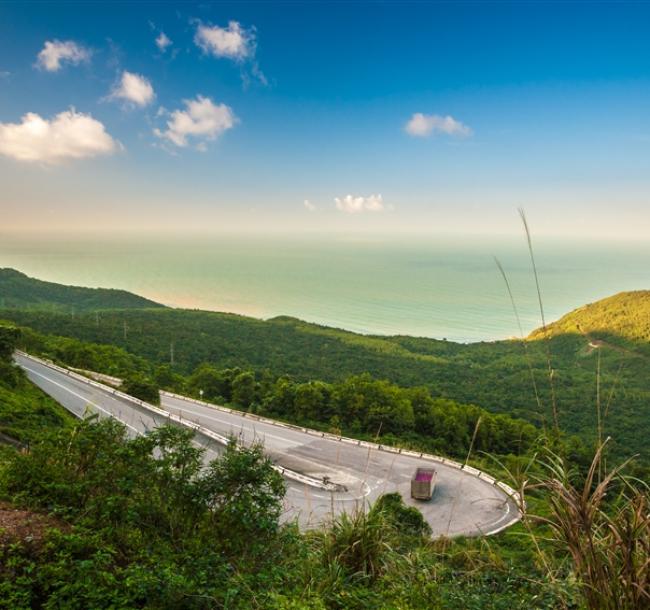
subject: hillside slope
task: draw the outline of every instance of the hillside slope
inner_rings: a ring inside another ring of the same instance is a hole
[[[11,268],[1,268],[0,273],[0,306],[6,308],[39,309],[53,311],[92,311],[110,309],[159,308],[163,306],[148,299],[123,290],[99,288],[89,288],[63,285],[51,282],[42,281],[28,276]]]
[[[364,372],[406,387],[424,385],[436,396],[478,405],[491,411],[525,419],[540,426],[551,423],[551,395],[547,369],[547,349],[551,355],[560,422],[563,429],[593,441],[596,429],[596,381],[598,362],[596,355],[600,352],[600,390],[610,403],[606,429],[623,454],[638,450],[650,461],[650,450],[643,437],[650,432],[650,381],[647,361],[622,350],[589,348],[589,339],[577,333],[555,335],[548,341],[505,341],[464,344],[413,337],[372,337],[315,325],[288,318],[265,321],[229,314],[171,309],[105,311],[97,321],[93,313],[71,315],[13,309],[0,311],[0,317],[44,333],[76,338],[87,342],[116,346],[155,365],[170,364],[173,344],[174,370],[187,375],[204,362],[220,368],[237,367],[279,375],[287,374],[299,381],[315,379],[333,382]],[[541,406],[537,402],[531,378],[532,367]],[[93,368],[92,363],[74,362],[81,368]]]
[[[551,337],[573,333],[583,335],[593,341],[604,341],[615,346],[633,350],[650,355],[650,290],[623,292],[583,306],[567,314],[547,327],[546,334]],[[529,335],[529,339],[542,339],[545,334],[543,329],[538,329]]]

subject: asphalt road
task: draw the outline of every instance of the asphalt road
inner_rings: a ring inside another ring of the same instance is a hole
[[[261,421],[181,398],[162,395],[161,408],[224,436],[235,435],[242,443],[263,442],[266,452],[278,465],[317,479],[326,477],[346,490],[332,492],[287,479],[284,520],[297,518],[302,527],[315,526],[342,511],[351,511],[371,503],[383,493],[398,491],[408,505],[417,506],[431,526],[434,536],[478,535],[492,533],[514,523],[520,516],[516,505],[501,489],[474,475],[450,466],[406,455],[386,452],[304,432],[300,430]],[[110,389],[103,390],[23,356],[16,356],[16,360],[32,381],[74,414],[81,417],[87,411],[114,417],[127,425],[131,434],[140,434],[167,421],[165,417],[154,414],[126,400],[111,394]],[[410,480],[417,466],[435,468],[437,472],[436,488],[432,499],[426,502],[411,500],[410,495]],[[220,445],[197,433],[196,442],[206,448],[206,459],[212,459],[222,450]]]

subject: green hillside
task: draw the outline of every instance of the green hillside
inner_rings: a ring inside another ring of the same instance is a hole
[[[142,308],[137,305],[154,303],[128,293],[67,287],[33,280],[10,269],[2,274],[5,282],[26,288],[22,301],[18,300],[19,290],[12,290],[16,305],[0,311],[0,318],[47,335],[72,338],[86,342],[82,347],[59,340],[46,347],[24,335],[23,348],[42,351],[70,365],[115,374],[152,372],[157,366],[172,365],[173,372],[188,377],[205,363],[216,369],[238,368],[271,378],[287,375],[297,383],[315,380],[336,384],[361,373],[405,387],[425,386],[433,397],[476,405],[495,413],[525,419],[541,428],[551,426],[554,393],[561,429],[593,444],[596,437],[598,399],[604,416],[604,432],[613,437],[613,450],[623,456],[636,451],[650,462],[650,451],[643,439],[650,431],[650,340],[650,291],[622,293],[574,311],[548,327],[546,335],[538,330],[525,341],[510,340],[469,344],[404,336],[384,337],[370,336],[312,324],[284,316],[265,321],[239,315],[159,307]],[[105,309],[114,297],[123,308],[132,303],[131,309]],[[68,307],[75,301],[76,315],[60,310],[63,302]],[[101,304],[103,310],[98,316],[89,303]],[[548,360],[553,368],[553,384],[549,381]],[[39,309],[37,303],[50,303],[50,309]],[[29,286],[35,295],[27,299]]]
[[[581,307],[567,314],[557,321],[549,325],[546,330],[549,336],[574,333],[583,335],[595,341],[604,341],[615,346],[638,351],[650,356],[650,290],[623,292]],[[544,336],[544,330],[538,329],[530,335],[530,339],[538,339]]]
[[[642,608],[644,603],[649,522],[645,517],[647,468],[626,471],[638,478],[615,479],[595,508],[583,477],[592,453],[570,438],[537,440],[539,430],[503,415],[492,416],[477,408],[430,396],[420,388],[406,389],[362,375],[329,385],[320,381],[301,384],[263,372],[262,363],[278,371],[293,362],[294,377],[309,379],[313,369],[334,380],[355,366],[368,365],[385,374],[420,380],[438,391],[479,392],[487,398],[524,404],[531,392],[525,353],[529,354],[544,405],[549,400],[544,375],[548,347],[558,372],[556,389],[564,410],[573,400],[587,414],[594,377],[594,352],[580,334],[559,335],[547,341],[462,344],[405,337],[367,337],[283,318],[267,322],[223,314],[151,309],[74,316],[33,311],[7,310],[0,314],[29,320],[32,325],[68,333],[68,338],[0,325],[0,431],[30,444],[29,452],[0,448],[0,608],[49,607],[339,609],[581,608],[595,589],[601,593],[591,608]],[[432,540],[418,510],[406,507],[396,493],[381,497],[368,512],[345,515],[304,534],[291,523],[281,524],[285,486],[258,445],[246,450],[232,446],[205,470],[190,431],[165,426],[144,437],[129,438],[124,427],[110,420],[77,422],[27,381],[9,359],[16,344],[74,365],[121,374],[134,373],[180,384],[182,391],[206,390],[206,399],[225,396],[231,404],[290,420],[331,415],[358,435],[390,423],[385,440],[465,457],[471,444],[472,462],[511,482],[505,469],[530,482],[525,493],[530,514],[541,515],[489,539]],[[220,370],[205,364],[188,377],[156,364],[168,361],[170,336],[175,344],[176,371],[191,372],[194,360],[256,362],[257,375],[236,369]],[[616,437],[628,453],[644,437],[645,418],[637,413],[627,440],[620,425],[622,410],[634,394],[617,392]],[[602,349],[601,365],[607,372],[646,362],[619,349]],[[575,558],[588,543],[599,563],[596,578]],[[101,343],[88,343],[70,337],[74,334],[102,337]],[[623,576],[594,583],[600,573]],[[581,528],[580,516],[589,513],[588,528]],[[641,390],[639,405],[647,401],[647,388]],[[563,456],[551,467],[543,460]]]
[[[63,311],[67,313],[81,311],[93,311],[105,309],[126,309],[163,306],[145,298],[122,290],[99,288],[89,288],[63,285],[31,278],[20,272],[10,268],[1,268],[0,273],[0,307],[7,308],[17,308],[38,309],[52,311]]]
[[[310,324],[290,318],[278,318],[267,321],[227,314],[173,309],[151,309],[103,312],[98,318],[92,313],[69,315],[15,309],[0,311],[0,317],[47,334],[76,338],[86,342],[115,346],[154,365],[170,364],[173,345],[173,368],[178,374],[189,375],[204,362],[218,368],[238,367],[276,376],[287,374],[297,381],[320,380],[335,383],[364,372],[406,387],[425,385],[434,397],[451,399],[460,403],[477,405],[490,411],[525,419],[541,427],[552,423],[551,388],[548,377],[547,351],[551,354],[560,425],[566,432],[579,434],[591,444],[596,434],[596,371],[600,352],[601,392],[602,402],[608,404],[605,432],[613,437],[613,450],[624,454],[639,452],[650,461],[650,452],[643,439],[650,430],[650,384],[647,361],[624,350],[606,348],[600,351],[589,348],[589,339],[575,333],[559,334],[546,341],[503,341],[466,344],[412,337],[372,337]],[[540,401],[538,405],[531,376],[531,367]],[[84,368],[77,355],[73,364]],[[106,373],[117,373],[110,365]]]

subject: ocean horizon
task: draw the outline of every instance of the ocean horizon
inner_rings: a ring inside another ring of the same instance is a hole
[[[170,306],[235,313],[264,319],[285,315],[332,327],[376,335],[411,335],[465,342],[500,340],[520,335],[507,290],[494,258],[498,258],[506,271],[516,301],[524,335],[541,326],[539,304],[525,239],[521,237],[432,236],[426,237],[309,236],[297,237],[248,235],[177,238],[166,236],[81,237],[77,236],[5,235],[0,241],[0,267],[11,267],[40,279],[66,284],[125,289]],[[650,288],[650,244],[540,238],[535,241],[535,252],[547,323],[575,308],[621,291]]]

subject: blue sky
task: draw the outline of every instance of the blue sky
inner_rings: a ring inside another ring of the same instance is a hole
[[[523,206],[538,234],[642,239],[650,228],[650,39],[647,35],[650,5],[640,3],[534,2],[506,3],[332,3],[4,3],[0,3],[0,200],[9,231],[176,231],[507,233],[520,231],[515,208]],[[41,55],[47,44],[67,45],[68,56]],[[138,78],[145,88],[123,86],[125,72]],[[162,31],[171,42],[162,50],[155,44]],[[31,130],[37,119],[45,134],[35,139]]]

